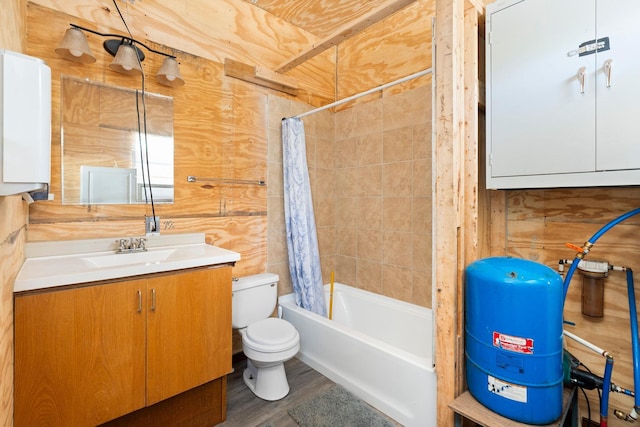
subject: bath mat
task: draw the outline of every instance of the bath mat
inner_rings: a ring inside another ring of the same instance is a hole
[[[366,403],[342,387],[336,384],[323,393],[304,402],[288,411],[289,415],[302,427],[393,427],[394,425]]]

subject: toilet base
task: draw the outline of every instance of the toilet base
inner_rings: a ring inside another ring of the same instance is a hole
[[[271,401],[279,400],[285,397],[289,392],[289,388],[284,367],[284,363],[278,363],[274,365],[259,368],[255,366],[250,359],[247,359],[247,367],[243,373],[243,379],[248,388],[258,397],[264,400]]]

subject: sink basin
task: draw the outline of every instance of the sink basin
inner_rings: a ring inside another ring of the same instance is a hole
[[[140,264],[150,264],[159,263],[166,260],[168,258],[175,252],[175,249],[167,249],[163,250],[155,250],[142,252],[138,252],[118,254],[107,254],[81,258],[85,261],[98,268],[104,268]]]
[[[147,240],[147,251],[119,254],[114,252],[114,238],[42,242],[27,242],[25,249],[26,258],[14,282],[14,293],[71,285],[105,281],[194,268],[234,263],[240,259],[239,253],[205,243],[205,233],[191,233],[189,234],[170,234],[162,236],[150,236]]]

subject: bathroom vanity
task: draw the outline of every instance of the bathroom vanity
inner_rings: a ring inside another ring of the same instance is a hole
[[[27,244],[27,258],[15,282],[15,426],[48,425],[80,426],[97,425],[108,422],[112,425],[159,425],[178,424],[187,421],[200,425],[214,425],[226,418],[226,376],[231,370],[231,268],[240,254],[205,244],[203,235],[155,236],[148,241],[146,252],[115,254],[115,239]]]

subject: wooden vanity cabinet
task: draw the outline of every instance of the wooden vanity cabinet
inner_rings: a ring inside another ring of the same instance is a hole
[[[232,371],[231,324],[231,294],[232,284],[231,267],[196,271],[177,275],[168,275],[149,280],[147,284],[147,295],[150,299],[147,314],[147,393],[146,404],[150,405],[225,375]]]
[[[59,426],[94,426],[151,405],[224,376],[231,371],[231,266],[225,265],[215,268],[203,268],[151,275],[129,280],[15,295],[15,399],[14,422],[15,427],[40,425]]]

